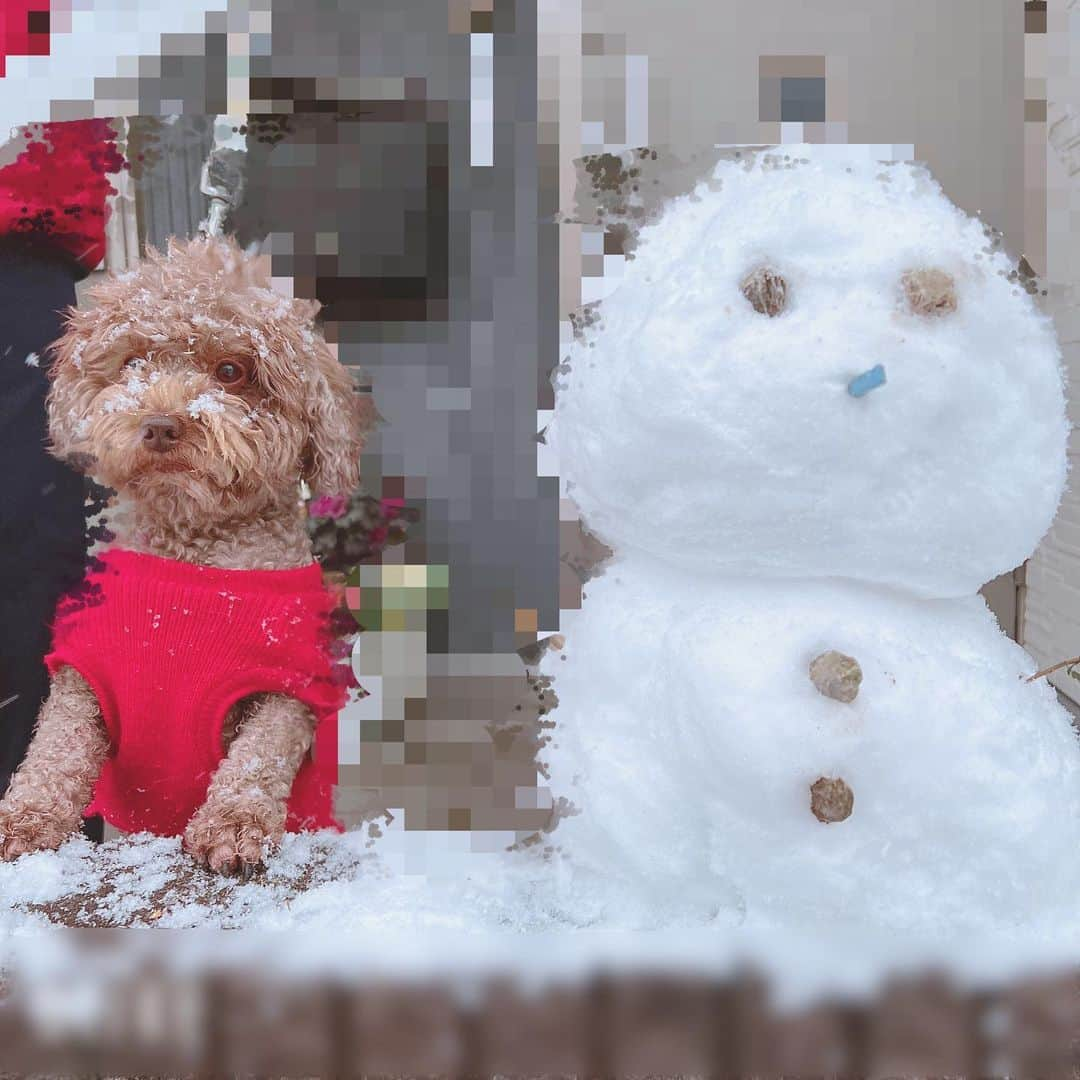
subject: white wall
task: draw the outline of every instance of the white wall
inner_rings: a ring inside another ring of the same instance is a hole
[[[1071,387],[1070,414],[1074,427],[1070,452],[1071,482],[1052,530],[1028,565],[1023,642],[1042,667],[1080,655],[1080,438],[1075,427],[1080,418],[1080,4],[1050,3],[1045,56],[1029,57],[1029,62],[1044,66],[1047,83],[1047,141],[1044,147],[1047,184],[1047,275],[1050,285],[1047,307],[1054,317]],[[1072,699],[1080,702],[1080,683],[1061,670],[1051,680]]]
[[[225,11],[229,0],[72,0],[70,12],[53,10],[50,56],[7,57],[5,78],[0,79],[0,143],[7,142],[12,128],[30,122],[75,118],[55,113],[54,102],[69,100],[87,103],[94,100],[94,79],[129,75],[138,71],[138,56],[161,56],[161,34],[203,34],[206,11]],[[119,111],[138,112],[137,107],[117,111],[117,103],[104,103],[93,113],[85,112],[80,115],[112,116]]]

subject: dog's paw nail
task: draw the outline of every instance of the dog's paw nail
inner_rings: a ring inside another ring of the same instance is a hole
[[[237,849],[237,853],[240,860],[247,865],[260,866],[263,862],[263,842],[260,840],[254,840],[249,838],[240,842]]]
[[[261,871],[265,865],[266,852],[264,848],[273,835],[247,815],[226,814],[216,810],[212,812],[204,808],[190,824],[184,843],[185,850],[212,872],[227,876],[237,876],[246,881]]]
[[[230,846],[220,845],[210,849],[207,858],[208,867],[215,872],[226,875],[230,875],[235,872],[237,860],[234,850]]]

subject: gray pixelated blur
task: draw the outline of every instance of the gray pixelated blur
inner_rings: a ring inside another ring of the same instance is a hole
[[[357,675],[371,696],[341,716],[339,809],[347,823],[402,810],[407,828],[536,830],[547,817],[535,791],[535,726],[520,722],[531,696],[517,649],[536,643],[538,629],[557,629],[558,521],[556,479],[537,475],[535,435],[539,388],[554,360],[554,226],[540,220],[542,176],[535,106],[536,64],[535,10],[528,4],[499,4],[499,10],[409,1],[355,5],[273,4],[268,49],[251,57],[247,140],[248,196],[234,223],[240,239],[263,238],[276,276],[291,279],[294,294],[317,297],[324,305],[324,326],[342,361],[365,374],[384,422],[365,456],[364,487],[376,496],[401,499],[420,516],[403,544],[385,551],[380,565],[362,566],[356,584],[362,626]],[[493,124],[493,102],[523,102],[509,123]]]

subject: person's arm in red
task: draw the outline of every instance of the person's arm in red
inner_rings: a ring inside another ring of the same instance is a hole
[[[116,145],[116,135],[108,119],[90,119],[28,125],[23,134],[25,145],[14,161],[0,168],[0,237],[54,249],[78,263],[83,275],[97,267],[105,254],[105,225],[107,218],[107,196],[116,192],[107,176],[127,167]]]

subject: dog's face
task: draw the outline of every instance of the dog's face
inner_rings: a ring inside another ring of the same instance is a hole
[[[358,485],[360,451],[375,414],[369,400],[355,393],[351,377],[311,326],[318,304],[284,298],[269,290],[265,269],[230,241],[200,239],[188,242],[170,241],[167,254],[152,253],[137,271],[105,281],[91,292],[95,308],[69,312],[67,333],[56,343],[48,408],[52,452],[91,473],[97,480],[135,499],[172,498],[193,502],[201,513],[236,512],[276,494],[294,492],[301,476],[318,492],[346,495]]]

